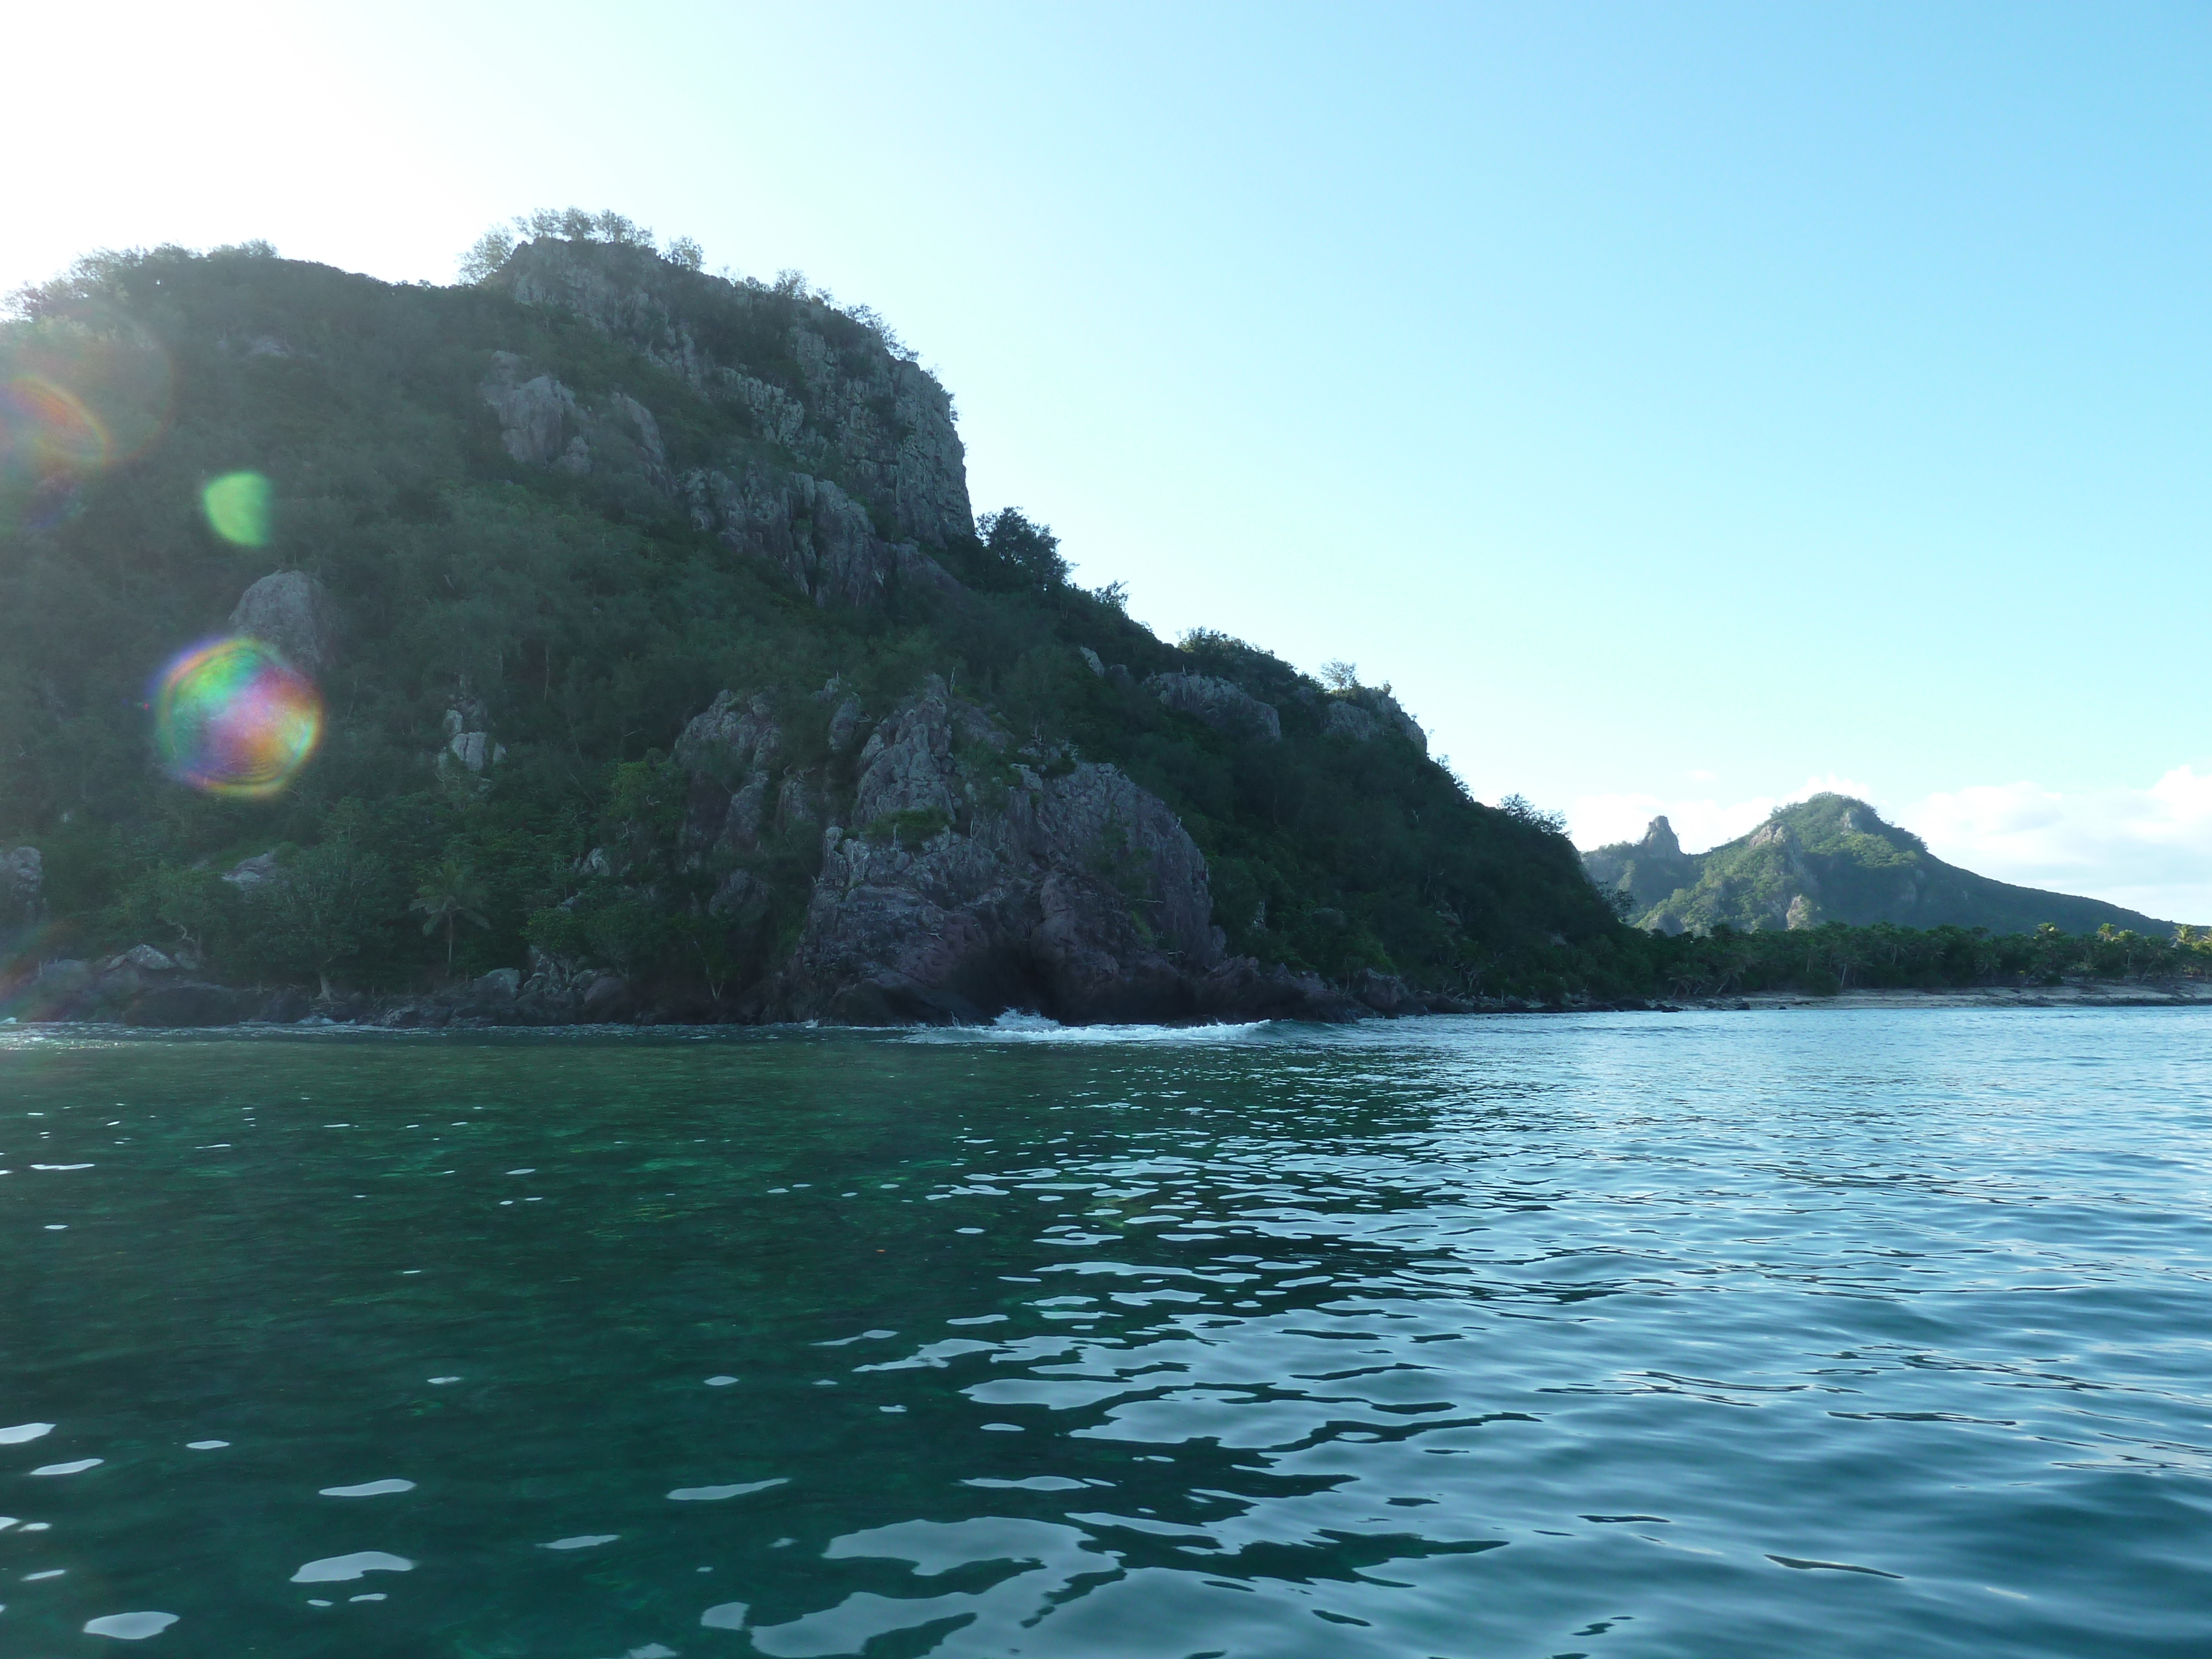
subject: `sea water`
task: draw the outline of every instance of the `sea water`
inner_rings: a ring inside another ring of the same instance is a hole
[[[1764,1012],[1426,1020],[1352,1028],[1063,1030],[1035,1020],[961,1032],[142,1035],[15,1028],[0,1043],[0,1654],[308,1656],[2205,1656],[2212,1643],[2212,1017],[2197,1011]]]

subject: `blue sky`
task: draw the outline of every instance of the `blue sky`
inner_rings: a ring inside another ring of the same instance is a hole
[[[612,207],[749,274],[788,268],[890,319],[956,393],[979,508],[1014,502],[1056,526],[1086,581],[1127,580],[1136,612],[1164,631],[1220,627],[1310,667],[1339,657],[1395,685],[1475,792],[1563,808],[1585,845],[1668,811],[1693,846],[1748,828],[1770,805],[1830,781],[1866,794],[1970,867],[2212,921],[2212,698],[2207,697],[2208,545],[2212,12],[2180,6],[817,7],[538,4],[124,7],[93,33],[46,8],[14,40],[41,75],[11,78],[15,130],[53,146],[12,176],[0,283],[38,278],[93,246],[270,237],[283,252],[398,279],[451,280],[458,253],[491,222],[538,206]]]

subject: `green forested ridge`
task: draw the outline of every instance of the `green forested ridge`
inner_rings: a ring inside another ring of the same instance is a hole
[[[1638,926],[1668,933],[1705,932],[1723,924],[1742,932],[1805,928],[1826,923],[1979,929],[1992,934],[2031,934],[2047,924],[2067,934],[2094,934],[2102,927],[2168,939],[2175,926],[2101,901],[2011,885],[1958,868],[1933,857],[1917,836],[1885,822],[1868,803],[1832,793],[1778,809],[1758,830],[1701,854],[1684,854],[1664,818],[1656,820],[1641,842],[1612,844],[1583,855],[1594,883],[1620,896]]]
[[[702,531],[684,500],[617,466],[577,473],[515,460],[480,390],[503,351],[591,404],[624,397],[650,410],[671,475],[706,465],[795,471],[793,430],[744,414],[569,309],[520,302],[496,285],[399,287],[251,250],[101,258],[23,300],[7,347],[71,328],[134,331],[173,368],[173,400],[159,441],[106,470],[67,478],[67,500],[16,514],[0,554],[0,842],[41,850],[49,923],[34,946],[40,957],[91,957],[143,941],[199,956],[223,978],[398,988],[522,962],[532,942],[692,993],[764,970],[777,939],[732,945],[702,908],[704,878],[665,857],[680,784],[666,756],[680,730],[723,689],[771,693],[796,744],[821,745],[827,707],[812,694],[834,679],[876,717],[935,672],[1011,727],[1120,767],[1174,807],[1205,854],[1230,949],[1340,979],[1374,967],[1439,989],[1540,994],[1645,975],[1613,959],[1623,935],[1553,826],[1480,805],[1410,743],[1327,734],[1329,711],[1357,689],[1326,689],[1262,651],[1214,634],[1164,643],[1125,614],[1116,592],[1074,586],[1048,530],[1012,510],[923,545],[959,586],[895,581],[878,604],[816,603],[781,571]],[[220,799],[170,781],[151,763],[144,687],[166,659],[224,624],[249,584],[284,567],[314,576],[341,617],[323,746],[291,789],[272,800]],[[721,306],[714,351],[802,406],[810,393],[793,349],[886,357],[880,332],[787,283],[736,287],[635,250],[607,248]],[[1282,742],[1243,742],[1164,707],[1141,682],[1180,671],[1229,679],[1280,708]],[[245,468],[270,480],[274,529],[265,548],[238,547],[211,532],[199,500],[207,481]],[[788,939],[819,850],[796,836],[757,855]],[[844,481],[882,532],[899,509],[854,459],[817,444],[805,458],[814,477]],[[447,751],[451,711],[495,736],[502,757],[479,778]],[[283,878],[245,885],[221,879],[239,861],[273,850]],[[617,843],[640,854],[622,882],[599,873],[591,853]]]

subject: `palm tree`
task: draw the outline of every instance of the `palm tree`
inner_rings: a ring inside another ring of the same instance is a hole
[[[427,915],[422,932],[428,938],[442,927],[446,934],[447,976],[451,976],[457,924],[463,920],[485,929],[491,925],[482,911],[489,898],[483,884],[469,864],[449,853],[420,885],[410,908]]]

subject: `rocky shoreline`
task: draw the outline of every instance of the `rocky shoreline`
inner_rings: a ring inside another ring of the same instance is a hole
[[[201,978],[155,947],[141,945],[100,963],[54,960],[0,998],[0,1019],[20,1024],[98,1024],[162,1029],[337,1024],[396,1030],[630,1025],[747,1025],[802,1023],[884,1027],[988,1024],[1000,1010],[962,1005],[950,996],[912,1014],[840,1018],[785,1014],[757,1000],[658,999],[641,994],[621,975],[586,970],[569,974],[543,960],[531,975],[506,968],[459,984],[412,995],[339,991],[325,998],[301,987],[234,987]],[[1186,988],[1192,1006],[1066,1023],[1202,1024],[1280,1019],[1329,1024],[1437,1013],[1535,1012],[1539,1006],[1516,999],[1462,999],[1416,993],[1394,976],[1370,973],[1349,990],[1243,959],[1223,964]]]
[[[54,960],[12,988],[0,988],[0,1024],[105,1024],[150,1029],[344,1025],[383,1030],[710,1026],[805,1024],[884,1028],[988,1024],[997,1011],[946,1003],[908,1015],[844,1018],[786,1014],[757,1000],[645,998],[618,975],[563,971],[542,959],[529,975],[510,968],[430,992],[407,995],[343,991],[325,998],[301,987],[232,987],[204,979],[155,947],[143,945],[100,963]],[[1062,1022],[1072,1024],[1133,1024],[1196,1026],[1274,1020],[1330,1024],[1436,1015],[1903,1009],[2212,1007],[2212,983],[2081,981],[2056,985],[1852,990],[1826,997],[1783,991],[1673,1001],[1601,1001],[1578,996],[1548,1004],[1508,997],[1455,997],[1419,993],[1395,976],[1370,972],[1348,988],[1240,959],[1216,969],[1194,988],[1194,1008]]]

